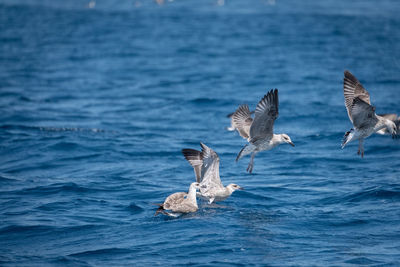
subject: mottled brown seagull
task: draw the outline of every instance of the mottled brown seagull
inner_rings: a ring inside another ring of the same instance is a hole
[[[155,204],[160,207],[156,210],[155,216],[160,213],[170,216],[176,217],[184,213],[188,213],[197,211],[198,209],[197,201],[196,196],[196,192],[200,185],[196,181],[190,185],[188,193],[183,192],[179,192],[172,194],[166,198],[163,204]],[[170,212],[166,210],[172,211]]]

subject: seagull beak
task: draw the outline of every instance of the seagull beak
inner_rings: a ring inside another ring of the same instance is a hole
[[[244,190],[244,188],[242,187],[237,188],[240,190]]]
[[[294,143],[290,141],[289,144],[294,147],[296,145]]]

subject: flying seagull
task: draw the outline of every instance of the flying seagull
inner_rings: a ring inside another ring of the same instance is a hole
[[[230,196],[235,190],[242,189],[241,187],[235,184],[230,184],[226,187],[222,184],[219,173],[219,163],[220,159],[216,152],[202,143],[200,143],[202,151],[198,151],[193,149],[183,149],[182,152],[184,156],[188,161],[194,169],[196,180],[200,185],[198,196],[204,199],[208,200],[209,204],[215,201],[220,201],[224,200]]]
[[[358,154],[362,157],[364,156],[364,150],[363,141],[372,134],[382,129],[386,128],[388,132],[394,136],[396,133],[396,125],[393,121],[382,116],[377,115],[375,112],[375,107],[372,106],[370,100],[370,96],[368,92],[357,79],[353,74],[346,70],[344,73],[344,83],[343,88],[344,92],[345,104],[349,118],[355,128],[345,133],[342,143],[342,149],[350,142],[354,140],[359,140]]]
[[[183,192],[179,192],[172,194],[166,198],[163,204],[155,204],[159,206],[159,207],[155,213],[154,217],[159,213],[161,213],[170,216],[176,217],[184,213],[188,213],[197,211],[198,207],[196,197],[196,192],[200,185],[196,181],[190,185],[188,193]],[[167,210],[173,211],[169,213]]]
[[[271,149],[283,143],[287,143],[293,146],[295,145],[287,134],[273,134],[273,128],[274,122],[278,116],[278,89],[270,90],[259,102],[256,107],[254,119],[251,118],[251,113],[247,104],[239,106],[232,116],[233,125],[238,131],[241,136],[249,142],[249,143],[242,148],[237,157],[236,161],[246,155],[251,154],[250,162],[248,166],[247,171],[251,173],[254,165],[254,157],[258,152]]]

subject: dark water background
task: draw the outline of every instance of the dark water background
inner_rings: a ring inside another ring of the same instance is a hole
[[[1,0],[0,5],[0,266],[60,265],[79,266],[223,265],[228,266],[400,266],[400,141],[386,136],[372,136],[365,141],[366,154],[363,160],[356,155],[357,143],[353,143],[341,151],[340,144],[343,133],[351,128],[343,102],[342,87],[343,70],[350,69],[369,91],[378,113],[400,112],[400,2],[396,0],[370,1],[297,1],[293,0],[211,1],[166,1],[162,7],[151,1],[84,1],[57,1]],[[198,212],[175,219],[153,216],[156,204],[173,192],[186,191],[194,176],[192,169],[180,153],[181,148],[198,148],[201,140],[220,154],[222,183],[236,183],[246,188],[217,205],[209,206],[202,203]],[[237,134],[224,130],[229,123],[226,116],[240,104],[249,102],[251,109],[270,88],[278,88],[280,95],[280,115],[275,125],[275,132],[289,134],[297,147],[283,145],[272,151],[257,154],[253,175],[246,174],[248,156],[235,164],[234,159],[245,142]]]

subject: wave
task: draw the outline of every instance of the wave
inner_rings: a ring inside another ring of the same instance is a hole
[[[127,210],[134,214],[136,214],[140,213],[144,211],[144,209],[134,203],[131,203],[127,208]]]
[[[354,265],[368,265],[382,263],[381,261],[372,260],[366,257],[355,257],[355,258],[345,261],[345,263],[348,263]]]
[[[97,128],[89,128],[69,127],[57,127],[37,126],[31,126],[15,124],[7,124],[3,125],[0,125],[0,129],[11,130],[23,130],[27,131],[32,130],[36,131],[53,132],[88,132],[99,133],[106,132],[105,130]]]
[[[0,182],[8,182],[19,181],[19,180],[14,178],[8,177],[5,176],[7,175],[1,174],[0,177]]]
[[[12,225],[6,226],[0,229],[0,235],[16,233],[21,234],[25,233],[29,235],[38,235],[47,233],[51,233],[53,234],[56,232],[70,232],[75,231],[88,230],[96,228],[102,225],[88,224],[84,224],[86,225],[65,226],[59,227],[61,226],[43,225]]]
[[[215,98],[203,97],[198,97],[200,98],[195,98],[189,101],[190,103],[197,104],[205,105],[205,104],[209,105],[218,106],[223,106],[229,104],[231,104],[231,102]],[[235,106],[231,107],[234,109],[235,109]],[[224,114],[224,116],[226,115],[228,114]]]
[[[131,249],[111,247],[113,248],[106,248],[94,250],[90,250],[76,253],[70,254],[67,256],[76,257],[96,257],[100,255],[104,255],[111,254],[109,255],[123,254],[127,254],[135,252]]]
[[[44,186],[39,186],[28,188],[23,189],[21,190],[15,191],[13,192],[20,195],[31,194],[48,195],[52,194],[56,194],[62,192],[84,193],[85,193],[93,191],[98,191],[98,189],[84,187],[72,182],[69,182],[65,183],[57,183]]]
[[[397,191],[395,188],[391,190],[385,189],[378,187],[374,187],[372,188],[366,189],[359,191],[355,193],[351,193],[343,196],[328,197],[320,200],[321,203],[326,204],[330,204],[341,203],[346,202],[353,203],[371,200],[389,199],[394,200],[400,200],[400,191]]]
[[[351,194],[342,198],[346,201],[349,202],[358,202],[366,200],[383,199],[393,199],[400,200],[400,191],[391,190],[387,190],[382,188],[371,188]]]

